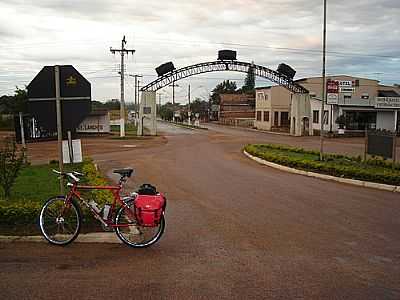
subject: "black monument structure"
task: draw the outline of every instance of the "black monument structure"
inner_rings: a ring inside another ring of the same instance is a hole
[[[61,65],[59,68],[59,82],[61,110],[62,128],[63,137],[66,137],[69,130],[73,135],[78,126],[91,111],[91,86],[89,81],[85,78],[71,65]],[[57,136],[56,91],[55,66],[45,66],[35,77],[30,83],[27,88],[28,92],[28,107],[30,115],[36,120],[36,127],[39,134],[39,138],[49,138]]]

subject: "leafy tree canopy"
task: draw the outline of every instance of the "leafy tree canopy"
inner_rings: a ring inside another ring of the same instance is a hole
[[[211,93],[210,100],[212,104],[220,104],[220,94],[227,93],[233,93],[237,92],[237,87],[236,82],[227,80],[225,80],[221,83],[220,83],[213,89]]]
[[[26,113],[28,110],[28,99],[27,92],[26,88],[22,89],[16,87],[16,89],[13,96],[7,96],[5,95],[0,97],[0,104],[1,110],[3,113],[10,114],[17,114],[20,112]]]
[[[242,92],[245,93],[254,93],[255,83],[255,78],[254,67],[252,66],[250,66],[247,73],[244,84],[242,87]]]

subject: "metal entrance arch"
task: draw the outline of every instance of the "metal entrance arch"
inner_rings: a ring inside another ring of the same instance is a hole
[[[263,66],[241,61],[233,61],[219,60],[216,61],[201,63],[174,70],[157,78],[157,79],[153,81],[141,88],[141,92],[150,91],[156,91],[178,80],[192,76],[204,73],[220,71],[230,71],[247,73],[249,68],[253,66],[255,75],[267,79],[284,87],[294,94],[307,94],[308,90],[303,87],[284,75]]]
[[[156,135],[156,91],[173,83],[184,78],[204,73],[220,71],[232,71],[236,72],[247,73],[250,67],[254,68],[254,72],[255,76],[265,78],[285,88],[292,93],[290,109],[290,135],[300,136],[304,134],[304,128],[301,123],[304,117],[310,118],[310,113],[311,107],[309,93],[307,89],[295,82],[290,78],[278,72],[262,66],[251,63],[233,60],[218,60],[216,61],[201,63],[173,70],[159,77],[155,80],[142,87],[140,90],[142,92],[139,113],[139,119],[147,113],[152,121],[150,131],[150,135]],[[138,135],[143,135],[143,123],[139,121],[138,128]],[[308,128],[312,135],[311,121]]]

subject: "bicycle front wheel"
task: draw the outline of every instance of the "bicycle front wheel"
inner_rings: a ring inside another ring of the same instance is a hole
[[[117,226],[115,230],[118,237],[126,244],[132,247],[137,248],[142,248],[147,247],[157,242],[161,237],[164,231],[165,226],[165,222],[164,215],[161,216],[160,224],[154,227],[150,227],[140,226],[134,216],[129,207],[121,207],[118,212],[115,221],[115,223]]]
[[[65,202],[65,197],[60,196],[49,199],[42,207],[39,218],[39,225],[41,232],[47,241],[56,245],[66,245],[72,242],[79,235],[81,224],[81,215],[79,207],[75,201]]]

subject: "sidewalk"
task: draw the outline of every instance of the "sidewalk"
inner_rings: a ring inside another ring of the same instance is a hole
[[[74,242],[83,243],[123,243],[118,238],[114,232],[97,232],[95,233],[80,234]],[[3,242],[42,242],[47,243],[43,236],[0,236],[0,243]]]

